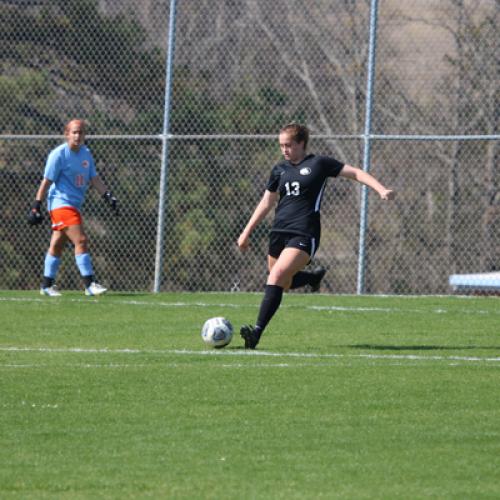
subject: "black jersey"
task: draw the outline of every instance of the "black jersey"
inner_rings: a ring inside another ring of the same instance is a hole
[[[330,157],[324,156],[316,156],[311,154],[307,156],[297,165],[292,164],[288,161],[282,162],[273,167],[266,189],[272,192],[278,191],[280,196],[278,205],[276,209],[274,222],[271,231],[292,233],[301,235],[312,236],[320,233],[320,207],[321,201],[328,177],[337,177],[343,168],[344,164]]]

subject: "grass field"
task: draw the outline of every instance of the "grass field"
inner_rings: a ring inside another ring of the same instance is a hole
[[[500,298],[424,297],[420,298],[288,295],[255,352],[244,351],[239,336],[224,350],[205,349],[199,333],[205,318],[223,315],[236,326],[255,321],[261,294],[111,294],[94,300],[72,291],[59,299],[41,298],[36,292],[0,292],[0,498],[257,498],[261,499],[372,498],[500,498]]]

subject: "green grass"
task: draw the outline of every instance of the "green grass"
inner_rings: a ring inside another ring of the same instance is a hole
[[[498,298],[423,297],[419,298],[288,295],[255,352],[246,352],[238,335],[223,351],[204,348],[199,332],[206,317],[224,315],[236,326],[255,321],[261,294],[112,294],[96,299],[69,292],[59,299],[42,298],[34,292],[0,292],[0,498],[234,498],[305,499],[328,498],[500,498],[500,302]]]

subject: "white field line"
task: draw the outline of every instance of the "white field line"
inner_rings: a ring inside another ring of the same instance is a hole
[[[250,364],[236,363],[218,365],[212,364],[207,366],[210,366],[225,369],[229,369],[282,368],[292,368],[290,369],[303,368],[332,367],[337,366],[347,367],[353,366],[352,363],[340,363],[336,361],[331,362],[311,363],[254,363]],[[114,364],[91,364],[87,363],[71,364],[56,365],[58,368],[79,369],[114,369],[151,368],[155,367],[166,368],[182,368],[200,366],[194,363],[162,363],[161,365],[128,363]],[[39,369],[44,368],[53,369],[54,365],[42,364],[0,364],[0,370],[5,369]],[[390,361],[383,366],[412,366],[407,363],[399,361]],[[448,362],[448,366],[461,366],[460,362]],[[376,362],[371,362],[370,366],[376,366]],[[495,365],[488,365],[495,367]]]
[[[252,363],[251,365],[237,362],[238,363],[217,364],[217,367],[226,368],[285,368],[306,367],[333,366],[335,362],[329,362],[315,363],[311,362],[307,363]],[[107,368],[111,369],[122,368],[151,368],[154,364],[124,363],[66,363],[57,365],[58,368]],[[53,364],[39,363],[24,364],[22,363],[10,363],[0,364],[0,368],[18,368],[22,369],[29,368],[54,368]],[[163,368],[183,368],[187,366],[196,366],[195,363],[162,363],[161,365],[155,364]]]
[[[459,311],[451,311],[443,308],[425,309],[416,309],[381,307],[332,306],[315,306],[317,305],[306,306],[290,304],[282,304],[280,308],[302,309],[322,312],[387,313],[395,313],[442,314],[453,313],[487,315],[500,315],[500,309],[493,311],[477,309],[462,309]],[[208,308],[256,309],[260,306],[258,304],[250,305],[226,303],[184,302],[156,302],[133,300],[107,300],[104,302],[100,302],[87,298],[78,299],[74,298],[66,301],[94,305],[119,305],[145,307],[176,308],[187,308],[191,307]],[[42,298],[0,297],[0,302],[26,302],[43,303],[46,305],[58,305],[61,303],[58,299],[49,298]]]
[[[408,354],[340,354],[332,353],[328,354],[312,353],[288,352],[251,351],[243,350],[239,351],[231,350],[180,350],[176,349],[168,350],[146,350],[126,348],[122,349],[94,348],[62,348],[5,346],[0,348],[0,352],[25,352],[58,353],[97,354],[146,354],[180,356],[207,356],[248,357],[290,358],[303,359],[348,359],[395,360],[418,361],[474,362],[479,362],[500,363],[500,357],[460,356],[448,356],[432,355],[428,356]]]
[[[142,368],[151,367],[151,364],[129,363],[107,363],[109,364],[97,363],[92,364],[90,363],[65,363],[63,364],[58,364],[57,367],[62,368],[126,368],[137,367]],[[0,364],[0,368],[52,368],[55,366],[53,364],[41,363],[33,363],[29,364],[17,363],[7,363],[3,364]],[[173,363],[172,364],[168,364],[165,366],[177,366],[177,364]]]

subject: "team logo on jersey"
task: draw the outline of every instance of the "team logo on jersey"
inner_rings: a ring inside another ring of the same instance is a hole
[[[85,159],[82,163],[82,167],[84,168],[88,168],[89,164],[90,163],[86,160]]]
[[[302,175],[309,175],[311,173],[311,169],[309,167],[305,167],[303,168],[298,172]]]

